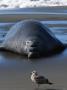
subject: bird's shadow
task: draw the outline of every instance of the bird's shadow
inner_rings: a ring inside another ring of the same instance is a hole
[[[36,90],[64,90],[62,89],[52,89],[54,88],[48,89],[44,89],[40,88],[38,89],[33,89]]]

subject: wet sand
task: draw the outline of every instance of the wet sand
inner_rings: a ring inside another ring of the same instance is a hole
[[[35,8],[37,7],[33,8],[23,8],[11,9],[7,9],[3,10],[5,9],[0,9],[0,22],[14,22],[26,19],[31,19],[44,20],[67,20],[67,6],[61,6],[57,7],[45,7]]]
[[[34,70],[37,70],[39,74],[43,74],[44,76],[50,78],[48,79],[54,83],[55,84],[51,86],[47,85],[42,85],[39,90],[67,90],[67,49],[65,50],[61,53],[58,55],[53,56],[40,59],[30,60],[29,60],[26,58],[20,55],[8,52],[0,51],[0,90],[36,90],[32,84],[31,80],[30,79],[30,72]]]

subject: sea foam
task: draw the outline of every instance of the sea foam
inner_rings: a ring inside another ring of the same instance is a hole
[[[66,6],[67,4],[67,0],[0,0],[0,8],[18,8],[31,7],[37,7],[50,6]]]

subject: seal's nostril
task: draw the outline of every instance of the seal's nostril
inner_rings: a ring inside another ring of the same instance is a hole
[[[31,52],[38,52],[38,51],[37,47],[30,47],[29,50]]]
[[[31,47],[37,47],[37,45],[35,44],[31,44]]]

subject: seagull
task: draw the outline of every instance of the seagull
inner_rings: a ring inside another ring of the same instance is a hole
[[[43,76],[38,75],[37,71],[33,70],[35,71],[32,71],[31,75],[31,79],[33,83],[37,85],[38,89],[40,85],[43,84],[47,84],[52,85],[54,83],[51,83],[48,79]]]

